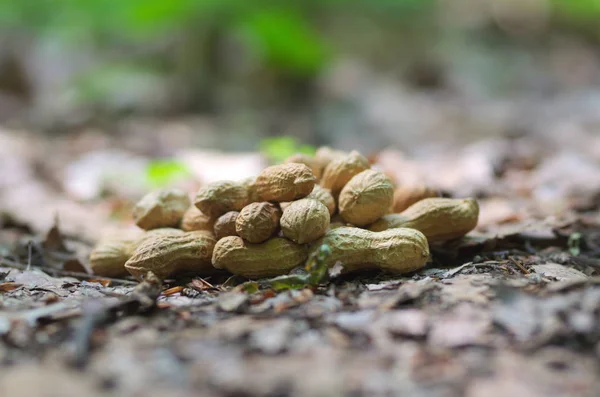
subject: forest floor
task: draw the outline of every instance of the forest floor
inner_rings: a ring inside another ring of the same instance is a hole
[[[0,396],[19,396],[398,396],[448,397],[455,396],[600,396],[600,135],[580,133],[577,138],[557,140],[526,134],[503,138],[490,138],[466,145],[421,146],[417,155],[388,150],[371,155],[374,165],[395,176],[398,182],[424,181],[455,197],[475,196],[482,210],[477,229],[463,239],[432,247],[432,260],[423,270],[400,278],[373,272],[333,278],[325,287],[278,293],[266,289],[249,295],[216,279],[169,279],[162,285],[135,282],[131,279],[104,279],[88,274],[87,254],[101,235],[132,226],[127,211],[148,186],[121,182],[144,168],[154,149],[133,147],[131,142],[159,142],[159,137],[106,136],[91,132],[77,136],[49,137],[0,129]],[[265,161],[256,153],[232,154],[188,150],[177,152],[178,158],[190,165],[196,180],[201,182],[259,172]],[[185,180],[178,183],[192,192],[198,183]],[[112,177],[99,176],[99,170],[114,170]]]

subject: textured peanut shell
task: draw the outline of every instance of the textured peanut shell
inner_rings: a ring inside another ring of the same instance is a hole
[[[205,214],[211,217],[216,218],[230,211],[240,211],[244,206],[248,204],[248,187],[241,182],[229,181],[217,181],[209,184],[201,188],[195,196],[194,205]]]
[[[236,220],[239,214],[239,211],[231,211],[226,213],[221,216],[215,221],[213,230],[215,236],[217,240],[227,236],[233,236],[237,235],[236,228]]]
[[[296,163],[303,164],[307,165],[311,169],[317,180],[321,177],[323,167],[314,157],[309,155],[300,153],[296,153],[285,160],[284,163]]]
[[[148,271],[152,271],[156,276],[163,279],[170,276],[185,272],[192,272],[198,275],[208,275],[214,271],[211,265],[211,258],[216,241],[211,232],[201,231],[191,231],[193,232],[169,233],[160,233],[143,238],[136,248],[132,256],[124,265],[128,272],[140,280]]]
[[[424,185],[401,185],[395,189],[392,208],[392,212],[399,213],[403,211],[415,203],[423,199],[433,197],[439,196],[439,194],[436,190]]]
[[[305,198],[290,203],[283,212],[280,222],[283,235],[296,243],[301,244],[311,242],[323,236],[329,227],[330,219],[330,215],[326,206],[318,200]]]
[[[309,195],[304,198],[309,199],[315,199],[319,201],[325,205],[329,212],[332,216],[336,211],[336,204],[335,200],[331,194],[329,190],[324,188],[319,185],[315,185],[314,189]],[[285,202],[280,204],[281,209],[284,210],[292,203],[290,202]]]
[[[265,241],[271,237],[279,228],[279,222],[281,215],[281,211],[278,206],[267,202],[261,202],[257,203],[251,203],[242,209],[236,219],[235,226],[236,233],[250,243],[260,243]]]
[[[393,200],[394,189],[391,181],[384,173],[373,170],[365,170],[353,177],[344,187],[340,193],[338,201],[340,215],[345,221],[358,226],[365,226],[374,222],[390,211]]]
[[[258,195],[256,191],[256,176],[252,177],[250,177],[246,178],[241,181],[241,184],[246,188],[248,197],[248,204],[256,202],[262,201]]]
[[[314,160],[320,165],[322,172],[328,164],[334,160],[345,157],[348,153],[341,151],[333,149],[327,146],[322,146],[317,149],[314,156]]]
[[[145,230],[167,227],[177,227],[190,204],[189,196],[185,192],[175,189],[170,189],[151,192],[142,198],[133,208],[133,217],[137,226]]]
[[[260,197],[262,201],[270,201],[281,202],[292,201],[306,196],[311,193],[315,185],[316,179],[311,169],[304,164],[292,163],[268,166],[257,176],[255,184],[256,193]]]
[[[339,193],[350,179],[361,172],[370,168],[369,162],[366,158],[356,151],[351,151],[347,156],[333,160],[325,168],[320,183],[322,187],[329,189],[334,197],[337,197]]]
[[[249,278],[271,277],[286,274],[295,267],[303,263],[307,258],[307,251],[305,246],[296,244],[284,238],[274,237],[260,244],[252,244],[245,241],[240,237],[232,236],[218,240],[214,250],[212,260],[213,266],[218,269],[224,269],[234,274]]]
[[[326,260],[327,264],[331,267],[339,261],[343,266],[343,272],[371,269],[379,269],[394,273],[405,273],[417,270],[424,266],[429,256],[428,242],[425,236],[417,230],[400,228],[379,232],[375,232],[353,227],[340,227],[329,231],[320,239],[311,245],[311,253],[319,249],[322,244],[326,244],[331,248],[331,253]]]
[[[205,214],[192,204],[186,211],[183,216],[181,223],[181,229],[185,231],[207,230],[210,231],[212,230],[215,219]]]
[[[328,210],[330,215],[334,214],[336,210],[336,203],[334,198],[329,189],[324,188],[317,184],[313,190],[306,198],[310,198],[318,200],[326,206]]]
[[[479,208],[477,201],[473,199],[427,198],[414,204],[400,214],[388,214],[370,226],[368,230],[379,231],[398,227],[415,229],[422,232],[430,242],[445,241],[462,237],[475,228],[478,222]]]
[[[128,274],[124,266],[126,262],[133,254],[135,246],[135,239],[112,239],[110,240],[104,240],[99,242],[92,251],[89,259],[91,268],[94,274],[109,277],[118,277]]]

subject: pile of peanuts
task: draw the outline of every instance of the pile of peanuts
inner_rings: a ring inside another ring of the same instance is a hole
[[[145,232],[138,238],[113,237],[99,242],[90,255],[90,265],[95,274],[111,277],[122,276],[128,272],[140,280],[150,271],[160,278],[172,277],[182,273],[206,276],[220,269],[248,278],[268,277],[286,274],[295,267],[303,264],[311,254],[324,244],[329,246],[331,253],[326,260],[330,267],[340,262],[344,272],[368,269],[379,269],[394,273],[404,273],[422,269],[429,257],[429,244],[462,237],[477,226],[479,207],[474,199],[439,198],[435,191],[424,186],[396,186],[385,173],[371,168],[369,161],[358,152],[343,153],[323,146],[314,156],[294,155],[281,164],[265,168],[258,176],[240,181],[220,181],[203,186],[196,194],[192,204],[187,193],[173,189],[151,192],[138,202],[133,211],[134,221]]]

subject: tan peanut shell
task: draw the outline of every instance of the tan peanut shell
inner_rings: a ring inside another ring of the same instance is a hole
[[[322,203],[326,206],[328,210],[330,215],[334,214],[336,210],[336,203],[334,198],[329,189],[324,188],[319,185],[315,185],[313,190],[306,198],[316,199]]]
[[[262,201],[258,195],[256,191],[256,176],[252,177],[249,177],[242,180],[241,183],[247,189],[248,199],[248,204],[256,202]]]
[[[229,181],[217,181],[209,184],[201,188],[195,196],[194,205],[205,214],[211,217],[215,218],[222,215],[227,212],[232,211],[238,211],[248,204],[248,187],[241,182]]]
[[[135,239],[110,239],[99,242],[92,251],[89,259],[91,268],[94,274],[109,277],[118,277],[128,274],[124,266],[127,260],[132,256],[135,246]]]
[[[133,208],[133,217],[137,226],[145,230],[166,227],[177,227],[186,211],[190,205],[190,201],[188,196],[185,192],[175,189],[161,190],[152,192],[144,196]]]
[[[330,190],[335,198],[350,179],[361,172],[370,168],[369,162],[366,158],[356,151],[353,151],[344,157],[338,158],[332,161],[325,167],[320,183],[321,186]]]
[[[365,226],[374,222],[382,216],[389,212],[393,201],[393,197],[394,189],[391,181],[384,173],[374,170],[365,170],[353,177],[344,187],[340,193],[338,201],[340,215],[345,221],[358,226]]]
[[[212,230],[215,220],[209,216],[205,214],[192,204],[186,211],[183,216],[181,223],[181,229],[185,231],[208,230]]]
[[[335,200],[328,189],[326,189],[317,184],[309,195],[304,198],[309,199],[315,199],[319,201],[325,205],[329,212],[332,216],[336,211],[336,204]],[[283,202],[279,205],[283,211],[293,202]]]
[[[304,164],[292,163],[269,166],[257,176],[255,184],[257,195],[264,201],[272,201],[279,202],[292,201],[306,196],[311,193],[315,185],[316,179],[311,169]]]
[[[462,237],[475,228],[478,222],[479,208],[477,201],[473,199],[427,198],[414,204],[400,214],[388,214],[370,226],[368,230],[379,231],[394,228],[411,228],[421,231],[427,238],[431,242],[450,240]]]
[[[322,165],[312,156],[305,154],[301,153],[297,153],[285,159],[284,163],[298,163],[307,165],[311,169],[317,180],[320,179],[322,172]]]
[[[249,278],[271,277],[286,274],[295,267],[303,263],[307,258],[307,250],[305,246],[296,244],[284,238],[274,237],[260,244],[252,244],[245,241],[240,237],[232,236],[218,240],[213,253],[212,262],[214,267],[218,269],[225,269],[234,274]]]
[[[141,279],[148,271],[152,271],[156,276],[163,279],[169,276],[184,272],[193,272],[199,275],[206,275],[212,273],[211,258],[216,241],[211,232],[203,231],[194,231],[190,232],[172,233],[159,233],[144,237],[136,248],[132,256],[125,264],[127,271],[136,278]]]
[[[236,220],[239,214],[239,211],[231,211],[222,215],[215,221],[213,230],[215,236],[217,240],[227,236],[233,236],[237,235],[236,228]]]
[[[311,253],[319,249],[322,244],[326,244],[331,248],[331,253],[326,260],[329,267],[333,266],[339,261],[343,265],[342,272],[348,272],[370,269],[379,269],[394,273],[405,273],[417,270],[424,266],[429,256],[429,251],[427,239],[421,232],[413,229],[398,228],[379,232],[375,232],[353,227],[339,227],[329,231],[320,239],[311,245]]]
[[[392,208],[392,212],[397,213],[402,212],[413,204],[423,199],[433,197],[439,196],[439,194],[436,190],[424,185],[401,185],[395,189]]]
[[[317,149],[314,156],[315,161],[320,165],[322,172],[328,164],[334,160],[345,157],[348,153],[341,151],[332,149],[331,147],[326,146],[322,146]]]
[[[296,243],[301,244],[307,243],[315,240],[323,236],[329,227],[330,219],[330,215],[326,206],[318,200],[305,198],[290,203],[283,212],[280,222],[283,235]]]
[[[267,202],[260,202],[256,203],[251,203],[242,209],[236,219],[235,226],[236,233],[250,243],[259,243],[263,242],[273,235],[279,229],[279,222],[281,215],[281,211],[278,206]]]

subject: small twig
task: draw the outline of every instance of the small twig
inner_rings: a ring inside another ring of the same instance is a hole
[[[79,272],[68,271],[50,268],[36,267],[38,269],[54,277],[70,277],[87,280],[94,279],[98,279],[107,280],[114,284],[127,285],[137,285],[139,282],[124,279],[112,278],[90,274]],[[26,271],[32,270],[30,264],[24,265],[6,258],[0,258],[0,265]]]
[[[33,244],[31,240],[27,243],[28,249],[28,259],[26,271],[27,269],[28,271],[31,269],[32,259],[32,248]]]
[[[516,266],[525,274],[530,274],[531,272],[520,263],[512,257],[509,257],[509,260]]]

